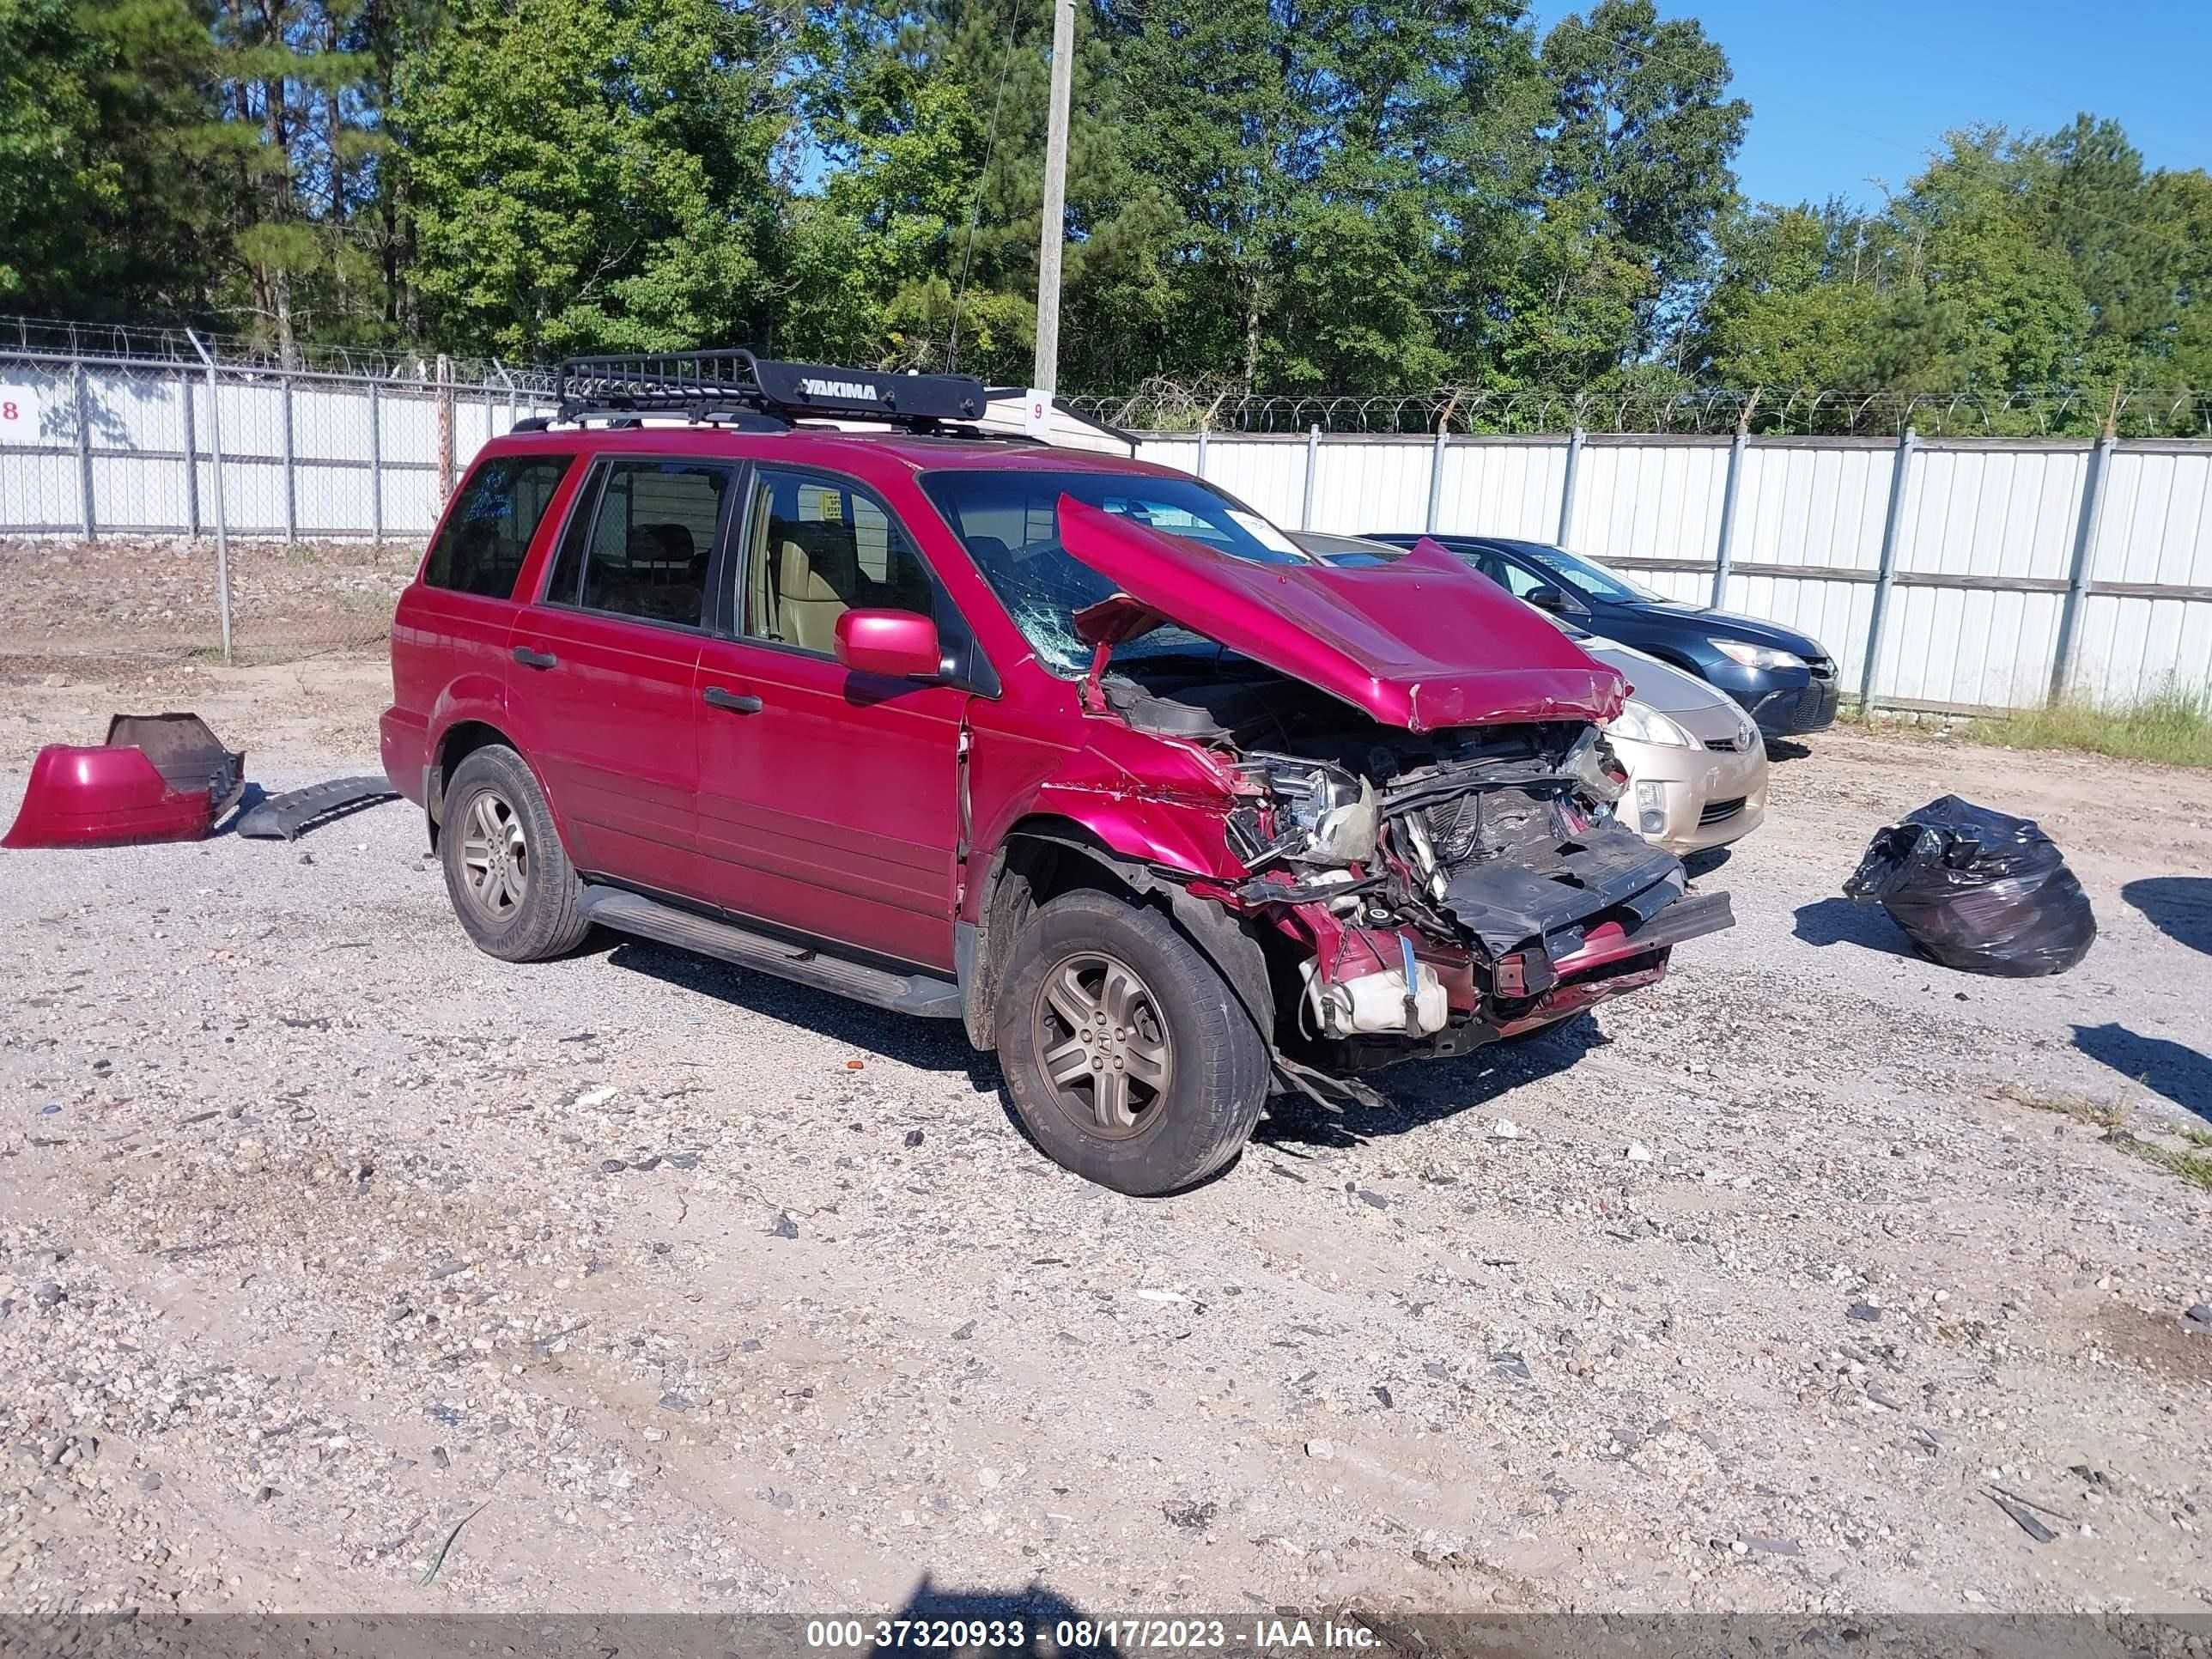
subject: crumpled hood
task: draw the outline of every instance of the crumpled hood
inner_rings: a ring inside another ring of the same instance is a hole
[[[1618,714],[1626,696],[1623,679],[1525,606],[1426,538],[1404,558],[1372,568],[1247,562],[1062,495],[1057,505],[1060,539],[1067,552],[1115,584],[1118,593],[1077,615],[1077,629],[1090,643],[1123,643],[1170,621],[1364,711],[1382,723],[1419,732],[1487,723],[1572,720],[1605,722]]]

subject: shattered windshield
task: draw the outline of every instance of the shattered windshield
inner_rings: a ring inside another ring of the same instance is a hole
[[[1228,557],[1267,564],[1310,564],[1316,562],[1268,521],[1197,480],[1097,471],[1040,472],[960,469],[926,474],[921,484],[1044,665],[1066,675],[1086,671],[1092,653],[1074,631],[1074,615],[1115,592],[1113,583],[1065,551],[1058,538],[1056,506],[1061,495],[1194,542]],[[1164,656],[1224,654],[1221,647],[1183,628],[1169,623],[1115,649],[1117,662]]]

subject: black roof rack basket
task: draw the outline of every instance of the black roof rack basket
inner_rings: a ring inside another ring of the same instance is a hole
[[[908,374],[761,359],[745,349],[652,354],[624,354],[572,358],[561,362],[556,383],[560,419],[620,418],[654,413],[679,416],[694,422],[732,421],[752,410],[786,422],[809,417],[878,421],[927,431],[945,423],[980,419],[988,409],[988,395],[981,381],[971,376]]]

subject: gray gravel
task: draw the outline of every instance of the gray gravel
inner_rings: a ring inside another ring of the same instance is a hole
[[[1053,1591],[1090,1610],[1332,1602],[1407,1607],[2204,1609],[2212,1340],[2191,1334],[2191,1310],[2212,1300],[2212,1197],[2166,1168],[2212,1114],[2212,957],[2121,899],[2124,881],[2212,870],[2212,780],[1835,735],[1777,769],[1771,823],[1706,881],[1736,895],[1738,929],[1684,949],[1666,986],[1518,1049],[1389,1074],[1389,1111],[1337,1119],[1286,1106],[1225,1177],[1173,1201],[1125,1200],[1062,1175],[1024,1143],[955,1026],[903,1020],[647,945],[604,945],[560,964],[514,969],[468,947],[409,811],[380,807],[301,842],[5,855],[0,1078],[0,1607],[378,1609],[896,1607],[917,1585]],[[2056,981],[1967,980],[1902,956],[1881,916],[1825,903],[1881,822],[1951,787],[2045,818],[2095,899],[2105,935],[2081,969]],[[380,674],[343,670],[313,711],[276,681],[221,681],[225,715],[270,787],[364,769]],[[18,738],[45,738],[76,690],[48,686]],[[0,781],[13,800],[30,746],[19,740]],[[2106,828],[2117,800],[2145,828]]]

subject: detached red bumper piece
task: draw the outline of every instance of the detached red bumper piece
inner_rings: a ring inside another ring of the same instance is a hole
[[[199,717],[185,712],[154,715],[118,715],[112,718],[105,744],[100,746],[47,745],[34,760],[26,795],[13,826],[0,846],[21,849],[200,840],[239,798],[244,784],[244,753],[227,750]]]

